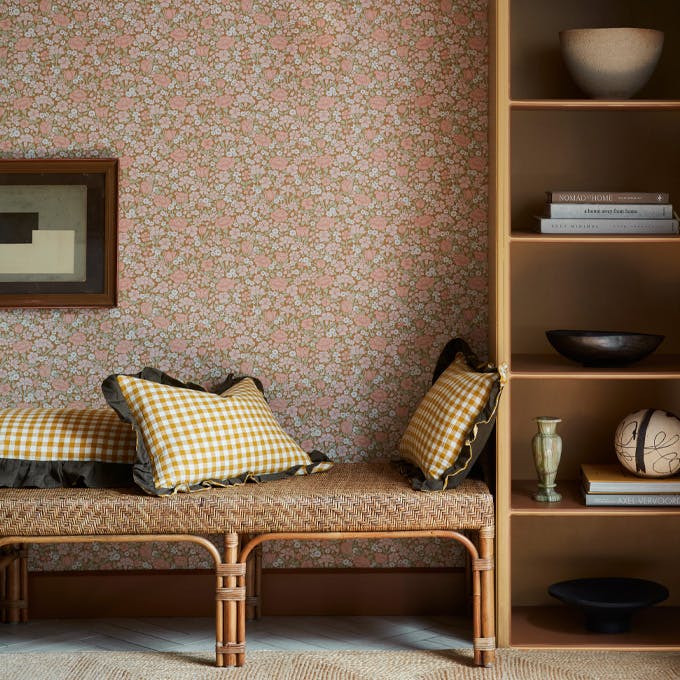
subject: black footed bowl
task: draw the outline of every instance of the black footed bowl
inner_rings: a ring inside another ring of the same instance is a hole
[[[586,622],[586,629],[592,632],[614,634],[629,631],[632,615],[639,610],[658,603],[666,599],[669,594],[667,588],[657,583],[647,580],[632,578],[600,577],[602,578],[586,578],[560,582],[551,585],[548,589],[549,594],[567,604],[581,608],[585,614]]]
[[[573,361],[592,367],[620,366],[632,363],[641,359],[652,353],[663,340],[665,336],[652,334],[610,331],[565,330],[548,330],[546,334],[548,341],[559,354]]]

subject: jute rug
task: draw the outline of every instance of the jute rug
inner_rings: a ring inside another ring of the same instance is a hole
[[[499,650],[495,667],[487,669],[472,666],[470,650],[437,651],[250,652],[245,666],[239,668],[217,668],[213,666],[214,658],[211,653],[123,652],[30,653],[0,655],[0,679],[7,680],[214,680],[219,678],[223,680],[676,680],[680,678],[680,653],[642,652],[527,651]]]

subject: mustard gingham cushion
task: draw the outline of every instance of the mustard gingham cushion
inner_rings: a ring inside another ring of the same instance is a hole
[[[473,461],[472,448],[478,426],[493,415],[500,391],[499,375],[497,371],[480,372],[470,368],[462,354],[458,354],[436,381],[419,404],[406,429],[399,446],[400,456],[420,469],[426,480],[442,480],[444,489],[454,485],[455,477],[462,478],[467,474]]]
[[[13,460],[93,462],[132,464],[135,458],[135,436],[130,426],[124,423],[108,408],[9,408],[0,410],[0,458]]]
[[[332,464],[328,461],[315,462],[281,429],[262,394],[250,377],[241,380],[221,395],[164,385],[130,376],[118,375],[116,379],[134,420],[138,434],[142,438],[153,480],[153,488],[142,484],[146,492],[162,494],[246,481],[250,477],[280,473],[303,474],[329,469]]]

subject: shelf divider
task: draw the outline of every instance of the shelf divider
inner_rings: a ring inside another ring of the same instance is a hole
[[[585,630],[582,613],[567,606],[542,607],[514,606],[512,610],[511,646],[522,648],[550,648],[635,650],[680,651],[680,607],[657,606],[638,612],[632,620],[631,631],[613,635],[591,633]]]
[[[584,99],[512,99],[509,107],[514,110],[600,110],[604,111],[615,110],[680,110],[680,100],[671,99],[653,100],[606,100]]]
[[[562,379],[597,380],[605,379],[620,380],[673,380],[680,379],[680,355],[674,354],[655,354],[639,362],[624,367],[604,368],[584,367],[561,357],[556,354],[513,354],[511,359],[510,372],[511,378],[532,379],[543,379],[547,378]]]
[[[629,243],[634,247],[638,247],[642,244],[680,244],[680,235],[641,235],[603,234],[599,235],[557,234],[544,234],[537,232],[513,230],[510,236],[511,244],[537,244],[580,243],[584,244],[595,243]]]
[[[680,506],[600,506],[592,507],[586,506],[581,498],[580,482],[572,480],[560,480],[558,474],[557,487],[558,492],[562,494],[562,501],[555,503],[542,503],[533,500],[532,495],[537,487],[537,480],[514,480],[512,484],[511,501],[511,516],[535,516],[540,517],[577,516],[657,516],[680,515]]]

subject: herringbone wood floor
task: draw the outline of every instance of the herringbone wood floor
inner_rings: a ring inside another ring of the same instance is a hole
[[[469,619],[450,617],[367,617],[340,616],[336,617],[268,617],[247,623],[247,646],[249,651],[266,650],[306,650],[311,651],[344,649],[365,650],[414,650],[459,649],[472,646]],[[200,652],[214,650],[214,621],[208,618],[147,618],[119,619],[82,619],[38,620],[23,624],[0,624],[0,653],[110,650],[115,651],[173,651]]]

